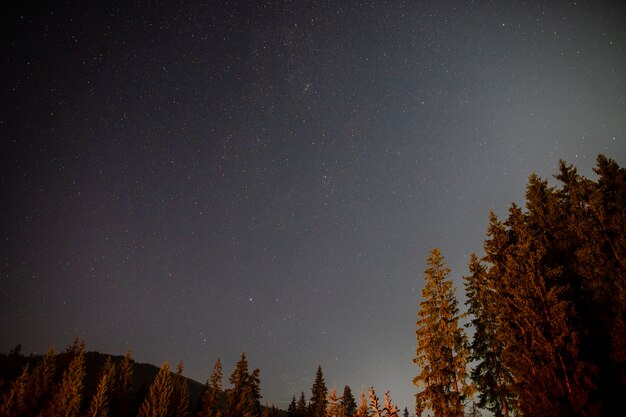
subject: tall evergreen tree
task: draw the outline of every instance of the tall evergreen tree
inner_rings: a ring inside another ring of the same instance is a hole
[[[494,278],[494,274],[488,274],[486,269],[479,261],[476,255],[472,254],[470,258],[469,267],[470,275],[465,278],[468,312],[472,317],[471,323],[474,329],[474,335],[471,345],[471,360],[475,361],[476,365],[471,372],[471,378],[479,394],[479,401],[478,406],[489,409],[497,417],[508,417],[511,406],[514,402],[514,396],[512,390],[512,379],[509,371],[502,362],[503,348],[502,343],[498,343],[497,337],[497,326],[499,311],[494,298],[494,285],[489,281]]]
[[[169,366],[167,362],[165,362],[160,369],[155,379],[151,385],[148,395],[143,402],[139,410],[138,417],[167,417],[169,409],[170,401],[172,395],[173,389]]]
[[[292,400],[289,405],[287,411],[287,417],[296,417],[297,413],[296,412],[296,399],[295,395],[293,395]]]
[[[325,383],[321,366],[318,366],[314,383],[312,387],[312,395],[310,400],[309,409],[311,417],[325,417],[327,404],[327,398],[328,390]]]
[[[425,285],[422,292],[422,299],[418,313],[417,330],[417,356],[414,361],[421,369],[413,383],[422,389],[416,396],[416,408],[419,416],[425,408],[432,409],[436,417],[462,417],[464,406],[463,401],[471,392],[471,386],[466,383],[466,368],[469,357],[466,336],[459,322],[461,316],[458,311],[458,303],[455,297],[452,283],[448,276],[450,270],[446,265],[439,250],[435,248],[431,251],[427,262],[429,267],[425,270]]]
[[[112,399],[110,405],[111,414],[120,417],[128,416],[131,408],[132,400],[133,361],[131,357],[133,353],[129,350],[116,368],[116,371],[112,388]]]
[[[199,404],[198,417],[221,417],[221,409],[220,400],[222,392],[222,378],[223,378],[221,361],[219,357],[215,363],[211,374],[205,385]]]
[[[355,399],[349,386],[347,384],[344,388],[343,394],[341,398],[341,403],[346,417],[354,417],[357,409],[357,405]]]
[[[184,365],[182,361],[180,361],[177,366],[176,372],[172,379],[172,395],[170,399],[169,412],[170,417],[191,417],[190,402],[190,397],[188,385],[186,380],[183,376],[182,373],[184,369]]]
[[[369,417],[369,409],[366,397],[365,392],[364,386],[362,386],[362,391],[361,393],[359,405],[356,411],[355,416],[358,417]]]
[[[26,399],[28,403],[26,415],[33,415],[37,413],[47,401],[52,390],[56,367],[56,355],[55,348],[51,347],[37,364],[33,370],[28,382]]]
[[[229,380],[232,385],[232,387],[228,394],[228,412],[231,417],[257,417],[261,415],[260,400],[260,389],[259,370],[255,369],[252,374],[248,374],[248,365],[245,353],[243,353],[234,370]]]
[[[343,411],[341,405],[340,400],[337,395],[337,390],[334,386],[330,391],[327,396],[326,417],[343,417]]]
[[[301,394],[296,405],[296,415],[299,417],[308,417],[309,415],[309,409],[305,396],[304,392],[301,392]]]
[[[4,394],[0,400],[0,415],[6,417],[18,417],[26,414],[28,409],[27,394],[27,388],[30,381],[29,366],[27,363],[23,368],[22,372],[18,378],[11,383],[8,391]]]
[[[78,417],[80,410],[85,373],[85,348],[84,343],[77,340],[68,348],[66,353],[70,359],[70,363],[65,371],[59,384],[54,387],[52,395],[47,406],[41,414],[42,417]]]
[[[109,403],[112,389],[114,384],[115,366],[110,357],[107,357],[105,361],[95,393],[90,402],[89,408],[84,417],[107,417],[109,414]]]

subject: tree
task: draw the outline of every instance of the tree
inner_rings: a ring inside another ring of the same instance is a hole
[[[398,417],[398,408],[392,403],[389,391],[385,392],[385,404],[381,407],[379,404],[379,400],[375,393],[373,387],[369,389],[370,399],[370,406],[372,410],[374,417]]]
[[[259,385],[260,381],[259,377],[260,371],[256,368],[251,375],[248,372],[248,365],[245,353],[242,353],[241,357],[236,366],[229,380],[232,385],[232,387],[228,394],[228,412],[230,416],[237,417],[257,417],[261,415],[260,398],[261,398]]]
[[[46,408],[42,413],[42,417],[77,417],[79,414],[81,403],[85,372],[85,347],[84,342],[77,340],[67,349],[66,353],[70,361],[68,367],[65,371],[59,384],[55,386],[50,400]]]
[[[466,368],[469,356],[466,336],[458,321],[462,318],[458,311],[458,303],[455,297],[452,283],[448,278],[450,270],[446,265],[439,250],[435,248],[431,251],[427,262],[428,267],[425,271],[425,285],[422,292],[422,299],[418,313],[417,330],[417,355],[414,361],[422,369],[413,382],[423,390],[416,394],[416,408],[419,416],[426,407],[432,409],[436,417],[452,416],[463,417],[463,401],[471,392],[471,387],[466,382],[467,373]]]
[[[341,404],[344,411],[346,417],[355,417],[357,406],[355,399],[350,388],[347,384],[344,388],[343,394],[341,398]]]
[[[328,391],[326,387],[321,366],[318,366],[314,383],[312,387],[312,396],[310,400],[309,409],[311,417],[325,417],[327,404],[327,397]]]
[[[328,394],[327,399],[326,413],[326,417],[344,417],[344,413],[339,399],[337,396],[337,392],[336,387],[333,387]]]
[[[111,414],[117,416],[128,416],[131,405],[131,396],[133,373],[133,367],[132,352],[129,350],[116,368],[115,378],[112,387],[112,400],[110,404]]]
[[[198,417],[217,417],[221,416],[220,405],[220,399],[222,392],[222,367],[220,358],[218,358],[215,363],[211,374],[205,385],[199,404]]]
[[[46,401],[52,389],[54,377],[56,369],[56,355],[55,348],[51,347],[35,367],[32,372],[27,387],[27,393],[26,397],[28,402],[26,415],[33,415],[39,410]]]
[[[150,387],[149,393],[143,402],[139,410],[138,417],[167,417],[171,398],[173,390],[169,366],[167,362],[165,362],[160,369],[155,379]]]
[[[471,324],[474,329],[474,335],[471,345],[471,360],[476,362],[476,366],[471,370],[471,378],[479,394],[478,406],[489,410],[497,417],[509,417],[508,411],[515,399],[512,389],[512,378],[510,372],[503,363],[503,343],[498,343],[497,334],[497,325],[500,312],[494,297],[495,291],[495,285],[491,281],[498,278],[493,274],[488,274],[486,267],[481,264],[476,255],[470,255],[469,269],[470,275],[465,277],[465,284],[468,308],[468,312],[472,317]]]
[[[296,415],[299,417],[307,417],[309,414],[309,409],[305,396],[304,392],[301,392],[301,394],[296,405]]]
[[[356,417],[369,417],[369,409],[368,404],[366,399],[364,386],[362,386],[362,390],[359,405],[356,411],[355,416]]]
[[[22,372],[18,378],[11,383],[9,390],[5,393],[0,402],[0,415],[7,417],[16,417],[26,414],[28,407],[27,396],[27,388],[30,381],[29,366],[27,363],[23,368]]]
[[[295,395],[293,395],[292,400],[289,405],[288,408],[287,413],[287,417],[296,417],[296,400]]]
[[[172,380],[172,395],[170,399],[169,411],[170,417],[191,417],[190,402],[190,397],[188,385],[186,380],[182,374],[185,365],[180,361],[177,366],[176,372]]]
[[[100,376],[96,391],[90,402],[89,408],[85,417],[107,417],[109,414],[109,401],[112,389],[114,384],[115,366],[110,357],[107,357]]]

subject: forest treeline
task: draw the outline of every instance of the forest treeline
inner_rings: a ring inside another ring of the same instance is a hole
[[[467,308],[461,313],[452,279],[441,251],[435,248],[429,254],[418,309],[416,363],[420,369],[413,382],[417,387],[415,413],[446,417],[480,416],[482,408],[497,417],[610,417],[621,409],[626,390],[626,170],[600,154],[595,169],[596,181],[580,176],[574,167],[561,161],[556,186],[532,174],[527,184],[525,209],[512,203],[505,218],[490,214],[482,258],[472,253],[464,281]],[[23,357],[17,349],[7,355],[0,355],[1,376],[10,378],[0,381],[0,417],[81,417],[134,416],[145,417],[276,417],[409,417],[407,408],[401,414],[387,393],[381,403],[372,387],[367,394],[363,388],[358,405],[348,385],[340,392],[327,388],[319,366],[309,397],[303,392],[293,396],[287,410],[261,406],[260,369],[250,370],[244,353],[229,378],[230,388],[223,388],[222,364],[218,358],[204,386],[184,379],[182,362],[173,373],[166,362],[146,380],[132,375],[138,367],[128,354],[124,357],[105,356],[89,373],[98,376],[85,383],[87,370],[84,343],[77,341],[59,356],[52,349],[42,357]]]
[[[533,174],[527,183],[525,210],[512,203],[504,220],[491,213],[482,258],[472,254],[469,261],[469,273],[464,279],[468,311],[460,313],[447,266],[439,250],[433,248],[428,259],[417,324],[417,355],[415,361],[422,369],[413,382],[418,386],[417,413],[427,410],[437,417],[458,417],[476,412],[476,406],[489,410],[496,416],[612,416],[624,410],[623,401],[626,390],[626,285],[625,277],[626,219],[626,171],[612,160],[600,155],[594,170],[597,176],[595,181],[579,175],[573,166],[561,162],[555,187]],[[460,323],[469,320],[469,331]]]

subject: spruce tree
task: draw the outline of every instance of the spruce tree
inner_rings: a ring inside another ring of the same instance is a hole
[[[287,417],[296,417],[296,399],[295,395],[293,395],[292,400],[289,405],[287,411]]]
[[[497,341],[497,330],[498,315],[501,314],[495,301],[495,287],[490,280],[495,278],[492,274],[488,274],[486,267],[481,264],[476,255],[470,255],[469,269],[470,275],[465,277],[465,282],[468,312],[472,317],[471,323],[474,329],[474,334],[471,346],[471,360],[477,363],[471,371],[471,378],[478,392],[479,401],[478,406],[489,410],[497,417],[508,417],[511,406],[514,402],[514,396],[512,392],[512,378],[510,372],[503,363],[503,345]]]
[[[168,417],[169,407],[173,389],[169,366],[167,362],[165,362],[160,369],[155,379],[150,387],[149,393],[143,402],[139,410],[138,417]]]
[[[172,382],[172,395],[170,400],[169,411],[170,417],[191,417],[190,402],[190,397],[188,385],[186,380],[182,374],[185,365],[180,361],[177,366],[176,372],[173,377]]]
[[[220,400],[222,392],[222,378],[223,378],[221,361],[219,357],[215,363],[211,374],[204,387],[199,403],[198,417],[217,417],[221,416]]]
[[[343,394],[341,398],[341,403],[346,417],[354,417],[357,409],[357,405],[355,399],[349,386],[347,384],[344,388]]]
[[[132,400],[132,391],[133,367],[132,352],[129,350],[116,368],[116,371],[112,388],[112,400],[110,404],[111,414],[119,417],[128,416],[130,411]]]
[[[344,417],[343,414],[341,404],[339,399],[337,395],[337,390],[334,386],[330,391],[327,396],[327,403],[325,417]]]
[[[61,381],[54,387],[52,395],[48,404],[41,414],[42,417],[78,417],[80,410],[85,373],[85,343],[77,340],[67,350],[66,354],[70,360],[69,364],[62,377]]]
[[[304,392],[301,392],[301,394],[296,405],[296,413],[298,417],[308,417],[309,415],[309,409],[305,396]]]
[[[56,368],[56,355],[55,348],[51,347],[37,364],[33,370],[27,388],[27,411],[24,415],[33,415],[37,413],[47,401],[52,389]]]
[[[466,336],[458,321],[462,318],[458,311],[458,303],[454,295],[454,288],[448,277],[450,270],[446,265],[440,251],[436,248],[431,251],[427,262],[429,267],[425,270],[425,285],[422,292],[422,299],[418,313],[417,330],[417,356],[414,362],[422,369],[413,382],[422,390],[416,394],[416,407],[419,416],[425,408],[431,409],[437,417],[463,417],[463,401],[472,391],[466,380],[467,373],[466,368],[469,357]]]
[[[22,415],[26,415],[28,408],[27,396],[28,389],[28,385],[30,382],[29,366],[27,363],[23,368],[19,377],[11,383],[9,389],[2,397],[0,401],[0,416],[9,417],[17,417]]]
[[[260,378],[259,380],[260,371],[256,368],[251,375],[248,372],[248,365],[245,353],[243,353],[234,370],[229,380],[232,385],[232,387],[228,394],[228,412],[231,417],[257,417],[261,415],[260,398]]]
[[[362,386],[362,390],[359,405],[356,411],[355,416],[358,417],[369,417],[369,409],[366,397],[365,392],[364,386]]]
[[[115,366],[110,357],[107,357],[105,361],[95,393],[90,402],[89,408],[84,417],[107,417],[109,414],[109,403],[114,382],[115,370]]]
[[[327,397],[328,391],[325,383],[321,366],[318,366],[314,383],[312,387],[312,395],[310,400],[309,409],[311,417],[325,417],[327,404]]]

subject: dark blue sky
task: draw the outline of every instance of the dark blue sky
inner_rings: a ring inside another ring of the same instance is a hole
[[[132,5],[53,4],[4,14],[0,40],[2,67],[0,129],[2,148],[0,223],[0,349],[5,352],[20,341],[26,352],[42,352],[54,343],[60,350],[80,336],[92,350],[121,354],[132,348],[135,360],[154,363],[184,361],[188,377],[204,382],[219,355],[229,376],[242,350],[247,353],[251,367],[260,367],[264,401],[285,408],[292,395],[304,390],[308,397],[318,363],[323,368],[328,386],[349,384],[357,395],[363,385],[390,391],[399,405],[413,409],[416,314],[428,250],[440,246],[460,290],[470,252],[481,252],[490,208],[503,215],[512,201],[522,204],[526,180],[532,171],[546,178],[555,173],[559,159],[566,159],[588,176],[599,152],[626,164],[626,7],[606,2],[369,1],[361,2],[275,1],[211,1],[195,6],[137,2]]]

